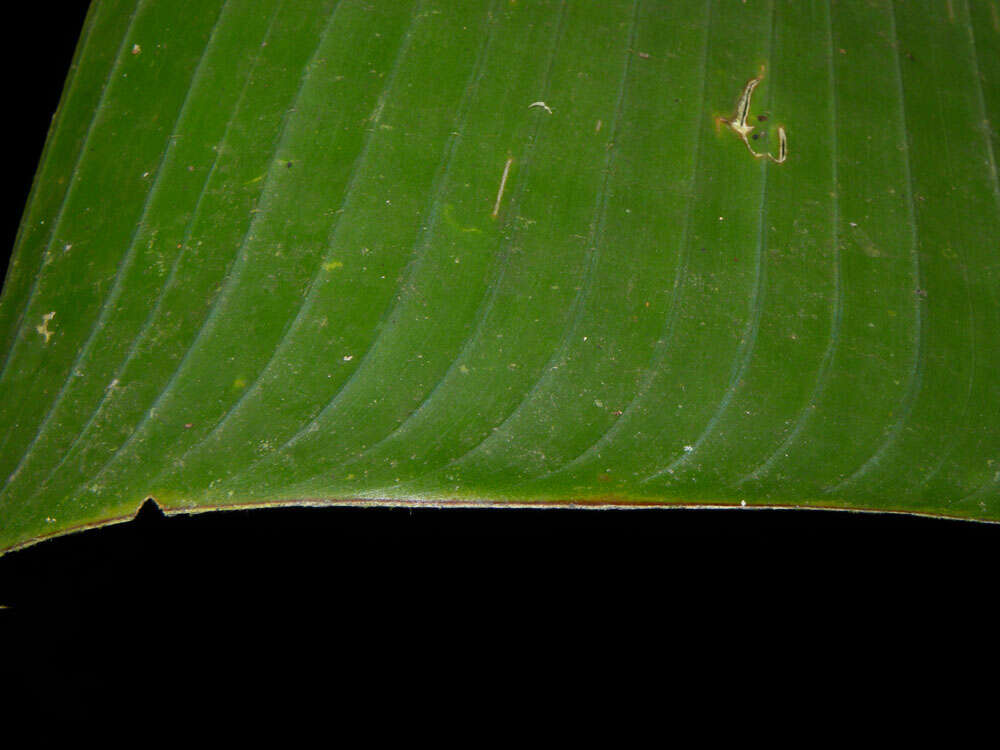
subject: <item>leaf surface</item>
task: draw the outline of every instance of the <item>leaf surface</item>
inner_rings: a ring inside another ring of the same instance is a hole
[[[129,516],[149,496],[168,512],[265,504],[383,502],[521,504],[808,506],[900,511],[995,520],[1000,519],[1000,196],[995,157],[1000,101],[1000,20],[996,2],[736,2],[421,0],[406,2],[207,0],[184,8],[164,0],[98,0],[91,9],[29,200],[0,302],[0,549]]]

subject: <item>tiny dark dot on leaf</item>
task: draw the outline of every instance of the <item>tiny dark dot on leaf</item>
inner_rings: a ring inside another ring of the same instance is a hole
[[[768,119],[767,115],[758,115],[757,117],[758,121],[762,122],[767,120]]]

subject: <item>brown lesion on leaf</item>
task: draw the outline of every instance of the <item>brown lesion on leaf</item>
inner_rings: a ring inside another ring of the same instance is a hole
[[[777,164],[783,163],[787,158],[788,153],[787,136],[783,125],[778,125],[777,129],[778,139],[778,155],[776,156],[768,152],[758,152],[754,150],[750,142],[750,137],[757,141],[758,135],[753,133],[755,126],[748,123],[752,96],[754,90],[764,78],[763,68],[758,76],[749,80],[746,84],[738,99],[735,112],[732,118],[719,117],[718,122],[726,125],[740,138],[754,158],[761,159],[768,159]],[[762,116],[757,119],[762,122],[767,118]]]

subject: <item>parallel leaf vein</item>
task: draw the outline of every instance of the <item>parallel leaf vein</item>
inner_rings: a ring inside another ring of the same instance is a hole
[[[200,340],[219,314],[221,303],[228,297],[227,293],[236,283],[245,264],[243,252],[261,213],[257,213],[248,226],[235,254],[234,271],[227,275],[226,285],[213,300],[207,317],[178,365],[154,402],[146,411],[142,419],[125,442],[121,445],[94,476],[95,480],[99,479],[122,454],[133,444],[165,398],[169,395],[180,374],[185,368]],[[280,150],[287,133],[287,128],[303,91],[314,70],[318,53],[332,26],[340,7],[339,3],[330,14],[319,36],[309,60],[304,67],[290,105],[284,113],[279,131],[271,150],[272,156]],[[272,164],[265,181],[265,185],[261,192],[261,203],[265,203],[273,188],[272,181],[277,166]]]
[[[755,280],[750,306],[750,314],[738,347],[730,381],[710,419],[690,447],[663,467],[643,479],[643,483],[652,481],[683,466],[696,456],[704,442],[713,432],[732,401],[753,356],[763,308],[765,290],[767,228],[767,215],[766,206],[768,179],[770,165],[767,160],[762,160],[763,175],[759,200],[759,228],[755,262]],[[773,46],[776,6],[772,1],[769,25],[766,57],[770,60]],[[773,86],[768,86],[768,98],[770,102]]]
[[[268,371],[281,363],[281,355],[291,342],[292,336],[300,326],[305,315],[311,308],[317,294],[324,264],[329,258],[329,251],[320,259],[307,286],[307,290],[290,322],[286,326],[271,356],[261,369],[251,385],[244,390],[236,401],[216,423],[213,428],[196,442],[176,461],[182,465],[185,459],[225,426],[228,421],[238,414],[249,397],[258,391]],[[345,213],[345,208],[353,194],[358,177],[362,172],[378,127],[375,121],[377,114],[381,112],[410,44],[421,6],[419,0],[415,3],[408,27],[403,36],[390,71],[384,80],[383,89],[368,119],[372,124],[367,130],[362,148],[354,161],[339,209],[328,233],[327,247],[332,249],[334,237]],[[168,466],[154,479],[154,483],[170,470]]]
[[[478,309],[473,329],[463,344],[459,354],[424,399],[405,420],[390,433],[364,451],[364,455],[368,455],[402,431],[427,409],[475,342],[495,302],[504,277],[510,254],[518,229],[516,219],[526,175],[531,165],[531,159],[543,119],[538,117],[522,156],[521,178],[509,205],[511,231],[508,241],[504,243],[498,260],[496,273]],[[547,65],[542,87],[543,97],[547,97],[552,70],[561,37],[566,4],[562,1],[552,43],[549,51]],[[274,453],[280,453],[298,442],[306,432],[302,430]]]
[[[542,385],[555,377],[556,367],[566,359],[571,342],[583,316],[587,301],[593,289],[595,272],[600,259],[606,223],[609,186],[617,149],[613,147],[607,151],[604,168],[604,176],[595,203],[590,235],[588,239],[583,280],[574,298],[568,320],[559,342],[534,383],[507,417],[490,433],[462,454],[447,463],[442,470],[457,464],[499,434],[520,412]],[[625,96],[637,29],[640,0],[636,0],[633,5],[624,58],[610,133],[610,143],[616,142]]]
[[[107,76],[102,86],[102,91],[90,120],[70,175],[70,184],[64,194],[51,226],[48,238],[44,243],[48,251],[56,240],[63,220],[65,209],[78,183],[77,176],[78,168],[87,152],[95,125],[104,109],[104,105],[113,80],[125,56],[125,48],[135,21],[146,0],[139,0],[132,12],[125,32]],[[15,353],[22,338],[21,334],[24,328],[26,315],[37,294],[40,283],[44,275],[44,261],[46,250],[39,255],[41,265],[35,276],[22,309],[18,316],[17,332],[11,341],[0,370],[0,383],[4,382]],[[1,452],[11,432],[8,432],[0,448]]]
[[[837,484],[824,488],[825,493],[835,493],[858,481],[879,464],[886,452],[897,440],[911,413],[922,383],[925,353],[925,333],[920,299],[915,294],[915,343],[914,356],[905,392],[901,401],[897,418],[887,433],[885,438],[868,459],[846,478]],[[910,154],[911,147],[905,109],[905,93],[903,83],[894,5],[890,3],[891,44],[894,54],[901,132],[904,144],[904,168],[911,237],[915,285],[918,289],[923,288],[921,266],[919,256],[919,242]]]
[[[540,480],[571,470],[599,454],[601,449],[613,440],[628,422],[630,415],[645,401],[665,359],[671,342],[682,295],[682,283],[687,274],[689,256],[688,239],[701,166],[703,123],[706,111],[708,66],[712,20],[712,0],[707,0],[705,4],[705,20],[702,26],[705,30],[705,36],[700,67],[701,73],[701,92],[696,119],[694,143],[690,152],[693,156],[691,176],[688,182],[690,192],[681,224],[679,247],[679,257],[672,288],[671,298],[660,335],[648,366],[633,397],[615,422],[580,454],[571,460],[539,476]]]
[[[225,0],[221,6],[209,33],[205,46],[169,132],[166,142],[153,173],[153,178],[140,211],[140,215],[132,232],[126,249],[118,266],[110,289],[105,297],[100,310],[83,345],[78,352],[55,398],[39,424],[34,436],[25,450],[17,466],[0,488],[0,497],[27,461],[67,392],[74,378],[74,373],[89,356],[98,334],[103,328],[122,292],[122,281],[125,273],[132,265],[135,258],[137,237],[147,218],[152,199],[158,194],[164,167],[176,143],[177,127],[187,110],[192,90],[196,87],[202,73],[205,57],[215,41],[219,24],[229,0]]]
[[[146,340],[150,328],[159,315],[168,292],[174,288],[181,261],[186,256],[193,229],[201,215],[202,204],[221,157],[225,153],[231,129],[241,108],[247,91],[252,81],[266,44],[270,38],[278,12],[285,0],[279,0],[274,9],[268,26],[257,52],[251,64],[224,130],[211,165],[202,184],[191,215],[188,219],[180,244],[181,248],[171,265],[170,270],[154,304],[112,378],[112,382],[119,380],[138,351],[140,344]],[[77,436],[61,458],[39,485],[36,495],[44,489],[73,453],[77,446],[89,433],[96,419],[115,390],[110,388],[105,391],[95,409]],[[226,269],[226,276],[236,256],[232,257]]]
[[[323,418],[334,411],[363,371],[385,336],[399,324],[394,315],[413,294],[412,282],[422,265],[433,234],[438,224],[440,213],[441,197],[449,181],[454,161],[454,156],[462,139],[475,94],[484,73],[493,37],[493,20],[499,0],[493,0],[486,17],[486,35],[483,43],[480,47],[458,108],[452,135],[447,144],[431,189],[431,196],[424,214],[428,219],[414,244],[413,257],[399,287],[407,291],[396,296],[396,301],[387,307],[376,327],[380,332],[360,360],[355,370],[337,390],[329,400],[279,448],[279,452],[293,444]],[[234,480],[247,474],[268,457],[264,456],[253,461],[234,476]],[[387,326],[383,326],[384,321],[393,321]]]
[[[839,198],[836,75],[833,54],[834,47],[833,30],[833,0],[827,6],[828,35],[827,40],[828,80],[829,98],[831,109],[829,140],[831,147],[831,169],[833,189],[831,208],[834,295],[829,336],[814,386],[806,403],[796,418],[790,432],[775,450],[760,464],[737,481],[736,486],[769,473],[777,461],[784,456],[797,441],[817,406],[831,374],[832,366],[839,344],[844,297],[839,234]]]

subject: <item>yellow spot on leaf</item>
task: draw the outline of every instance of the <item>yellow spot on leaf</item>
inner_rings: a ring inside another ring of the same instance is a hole
[[[42,325],[36,326],[36,330],[40,335],[44,336],[45,342],[47,344],[54,333],[48,329],[49,322],[55,317],[56,313],[53,311],[42,315]]]
[[[452,204],[444,204],[443,217],[448,225],[455,231],[466,233],[481,233],[480,229],[474,226],[465,226],[459,223],[454,214],[454,209]]]

